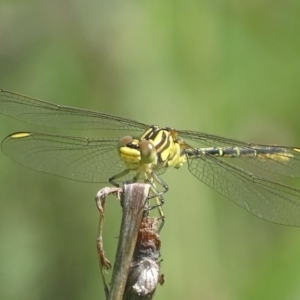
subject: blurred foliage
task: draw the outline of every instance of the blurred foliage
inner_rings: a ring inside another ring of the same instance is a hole
[[[207,132],[253,142],[300,145],[299,101],[300,89],[300,68],[299,1],[166,1],[82,1],[78,0],[56,1],[15,1],[1,0],[0,5],[0,82],[2,88],[53,102],[116,114],[148,123]],[[300,261],[300,229],[275,225],[255,218],[204,186],[184,169],[168,171],[164,176],[170,187],[164,208],[167,219],[162,235],[162,271],[165,275],[165,285],[158,288],[155,299],[204,299],[208,300],[299,299]],[[1,299],[104,299],[95,245],[98,217],[94,202],[94,195],[103,185],[78,183],[25,169],[1,155],[0,190],[1,199],[0,226],[1,241],[0,256]],[[113,198],[108,204],[105,240],[108,255],[113,262],[120,217],[120,206]],[[50,131],[50,128],[38,128],[1,116],[0,121],[0,133],[2,137],[16,130]],[[73,132],[77,135],[96,135],[100,132]],[[281,180],[299,187],[300,181]]]

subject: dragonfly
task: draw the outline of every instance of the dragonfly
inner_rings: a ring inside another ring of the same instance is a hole
[[[179,170],[185,163],[190,173],[205,184],[257,217],[275,223],[300,227],[300,190],[271,180],[247,171],[231,162],[244,161],[266,171],[292,177],[300,177],[300,148],[249,143],[200,132],[185,130],[178,130],[169,127],[161,128],[155,125],[150,126],[146,124],[121,117],[99,112],[55,104],[0,89],[0,113],[32,124],[68,129],[94,129],[115,130],[124,132],[135,132],[135,136],[125,135],[119,138],[93,138],[26,131],[9,134],[2,142],[2,151],[13,160],[29,168],[74,180],[84,182],[105,183],[109,182],[117,186],[119,181],[144,181],[150,183],[154,194],[162,206],[163,202],[162,194],[168,190],[168,185],[161,179],[161,175],[169,168],[173,167]],[[158,192],[157,184],[163,188],[163,192]],[[190,143],[203,146],[196,147]]]

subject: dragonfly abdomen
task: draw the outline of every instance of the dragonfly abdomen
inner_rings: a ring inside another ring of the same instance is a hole
[[[187,155],[191,158],[195,156],[196,157],[203,155],[212,155],[216,157],[227,157],[232,158],[237,157],[248,158],[246,157],[252,158],[256,158],[260,160],[269,159],[276,161],[287,161],[293,157],[293,155],[287,152],[285,148],[274,146],[264,146],[250,145],[247,147],[220,147],[202,148],[190,150],[187,151]]]

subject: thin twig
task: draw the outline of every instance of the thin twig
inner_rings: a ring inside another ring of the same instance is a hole
[[[133,255],[135,247],[140,224],[144,213],[145,205],[151,185],[139,183],[133,184],[124,184],[123,212],[116,257],[111,282],[111,288],[109,294],[108,300],[122,300]]]
[[[102,282],[103,282],[105,295],[107,300],[109,296],[109,288],[106,282],[105,277],[105,272],[111,268],[111,264],[109,260],[107,259],[104,248],[103,239],[103,235],[104,217],[106,198],[111,194],[117,195],[115,196],[120,200],[120,196],[123,191],[121,188],[115,187],[107,187],[100,190],[95,197],[96,205],[100,213],[99,224],[98,228],[97,249],[99,256],[99,264],[101,272]]]

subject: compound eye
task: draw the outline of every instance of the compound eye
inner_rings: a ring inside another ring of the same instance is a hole
[[[153,162],[156,156],[156,149],[152,143],[150,141],[146,140],[143,140],[139,142],[141,157],[141,161],[144,163],[148,164]]]
[[[120,139],[118,144],[119,148],[124,147],[125,147],[133,141],[133,137],[131,136],[125,136]]]

